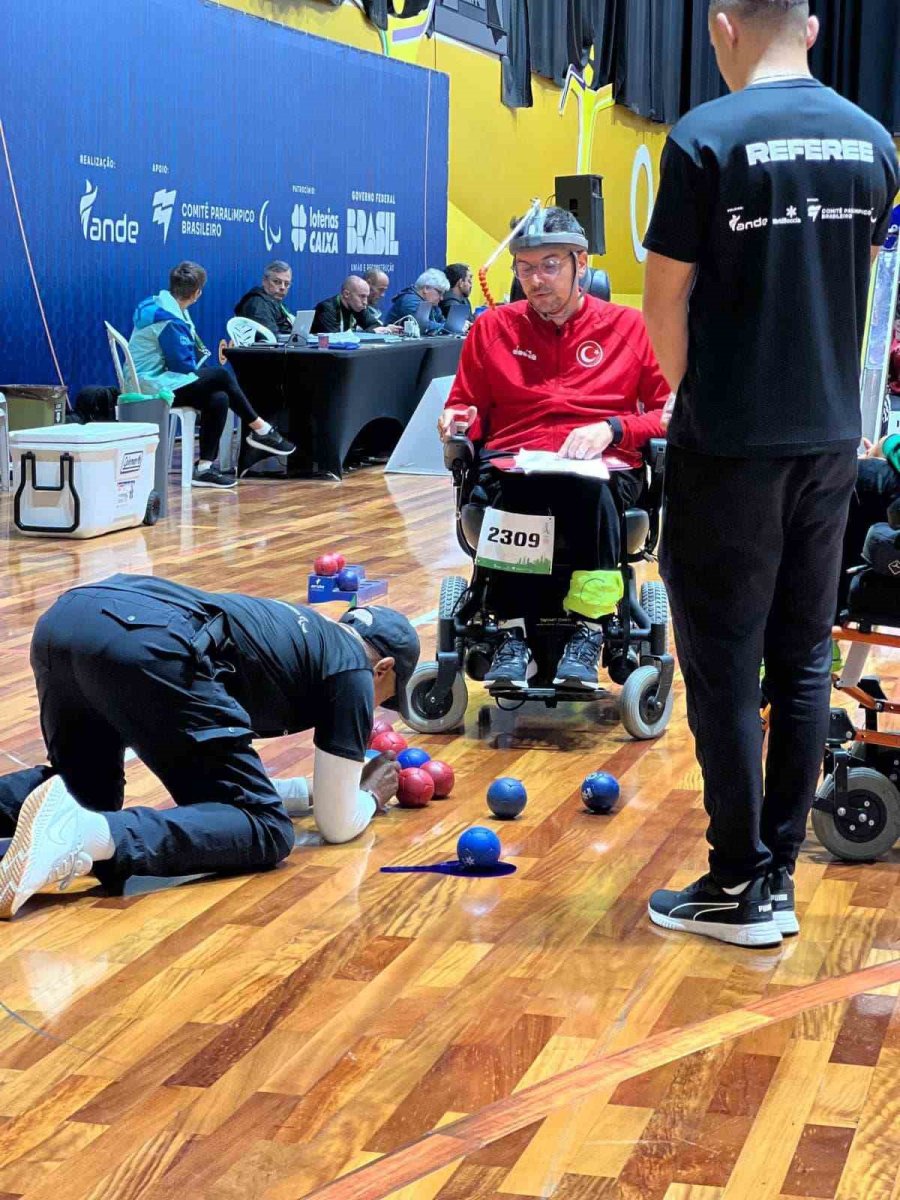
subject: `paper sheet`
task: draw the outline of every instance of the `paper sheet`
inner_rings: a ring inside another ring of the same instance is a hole
[[[515,459],[516,467],[527,473],[559,474],[574,475],[606,481],[610,478],[609,470],[603,459],[579,460],[559,457],[555,452],[528,450],[518,451]]]

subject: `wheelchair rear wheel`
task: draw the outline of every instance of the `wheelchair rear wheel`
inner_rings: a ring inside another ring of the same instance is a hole
[[[637,740],[651,740],[660,736],[665,730],[671,718],[674,696],[671,690],[664,704],[660,705],[658,699],[660,676],[658,668],[654,666],[644,666],[633,672],[625,682],[620,695],[620,715],[622,723],[628,733]]]
[[[669,653],[669,608],[667,595],[664,584],[660,581],[649,581],[642,584],[640,592],[640,604],[649,617],[652,624],[664,624],[666,628],[666,641],[662,652]],[[650,642],[644,642],[641,646],[641,654],[650,654]]]
[[[463,724],[468,704],[468,694],[465,678],[458,672],[448,693],[436,700],[429,700],[429,695],[438,676],[437,662],[419,663],[408,684],[408,715],[404,718],[415,731],[422,733],[443,733],[456,730]]]
[[[892,782],[879,772],[867,767],[853,767],[848,772],[848,792],[846,806],[833,813],[812,808],[812,828],[824,847],[837,858],[851,862],[868,860],[887,853],[900,838],[900,792]],[[829,774],[818,789],[817,799],[832,800],[835,792],[835,778]]]
[[[439,652],[448,652],[454,650],[455,636],[455,613],[461,599],[467,590],[468,584],[464,578],[456,576],[445,577],[441,582],[440,595],[438,611],[438,626],[437,635]]]
[[[468,585],[466,580],[462,577],[456,576],[451,576],[443,579],[441,583],[439,606],[438,614],[439,618],[449,618],[454,615],[457,604],[467,589]]]

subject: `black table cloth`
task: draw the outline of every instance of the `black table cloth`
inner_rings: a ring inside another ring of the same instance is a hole
[[[433,378],[455,375],[463,339],[443,337],[364,346],[352,351],[280,346],[231,347],[224,352],[248,398],[260,414],[275,421],[287,436],[299,449],[286,461],[288,475],[327,474],[341,479],[344,462],[352,445],[362,431],[375,421],[387,420],[397,423],[399,433],[406,425]]]

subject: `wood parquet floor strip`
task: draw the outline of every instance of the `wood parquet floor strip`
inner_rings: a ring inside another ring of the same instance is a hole
[[[278,870],[258,876],[186,881],[132,880],[123,897],[107,898],[88,877],[69,895],[39,897],[0,929],[0,1200],[160,1200],[179,1193],[200,1200],[296,1200],[311,1195],[451,1200],[900,1200],[900,977],[900,855],[876,864],[838,865],[810,838],[795,876],[802,934],[778,951],[749,952],[661,931],[645,920],[646,893],[658,886],[681,886],[705,869],[704,814],[679,677],[673,723],[658,743],[631,743],[617,722],[615,690],[597,706],[499,712],[474,683],[463,734],[411,739],[455,767],[454,796],[418,812],[393,810],[350,846],[322,846],[311,820],[296,821],[297,850]],[[44,758],[27,649],[34,620],[63,589],[122,570],[165,574],[192,585],[303,600],[311,560],[330,547],[390,580],[389,602],[420,619],[425,656],[432,654],[440,577],[468,572],[452,531],[449,481],[362,472],[335,484],[247,482],[228,495],[172,492],[167,521],[86,542],[38,541],[11,534],[10,498],[0,504],[0,773]],[[383,875],[380,867],[451,858],[458,833],[473,824],[492,824],[519,872],[502,880]],[[504,773],[525,779],[530,803],[516,823],[492,822],[483,799],[489,781]],[[611,769],[622,782],[622,804],[610,817],[591,816],[579,804],[580,779],[591,769]],[[283,776],[310,771],[312,739],[303,735],[259,745],[268,769]],[[163,789],[138,760],[127,763],[127,804],[167,805]],[[888,690],[897,686],[898,657],[884,653],[874,662]]]

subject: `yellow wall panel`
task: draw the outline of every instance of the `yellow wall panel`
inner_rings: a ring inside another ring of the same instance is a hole
[[[420,37],[397,48],[392,41],[393,31],[410,26],[393,18],[386,35],[375,29],[353,3],[336,8],[316,0],[221,0],[227,6],[313,34],[446,73],[450,79],[448,254],[450,261],[468,261],[476,269],[508,231],[511,217],[523,213],[533,197],[547,198],[553,192],[555,175],[591,172],[603,175],[606,213],[607,256],[594,262],[609,271],[615,293],[638,298],[643,288],[643,267],[634,248],[645,230],[650,184],[656,185],[666,130],[636,117],[612,103],[608,88],[596,94],[574,85],[565,94],[551,82],[533,76],[534,107],[512,111],[501,104],[500,62],[494,57],[447,39]],[[498,299],[509,289],[509,268],[504,261],[491,273],[491,285]],[[481,300],[477,284],[472,300]]]

